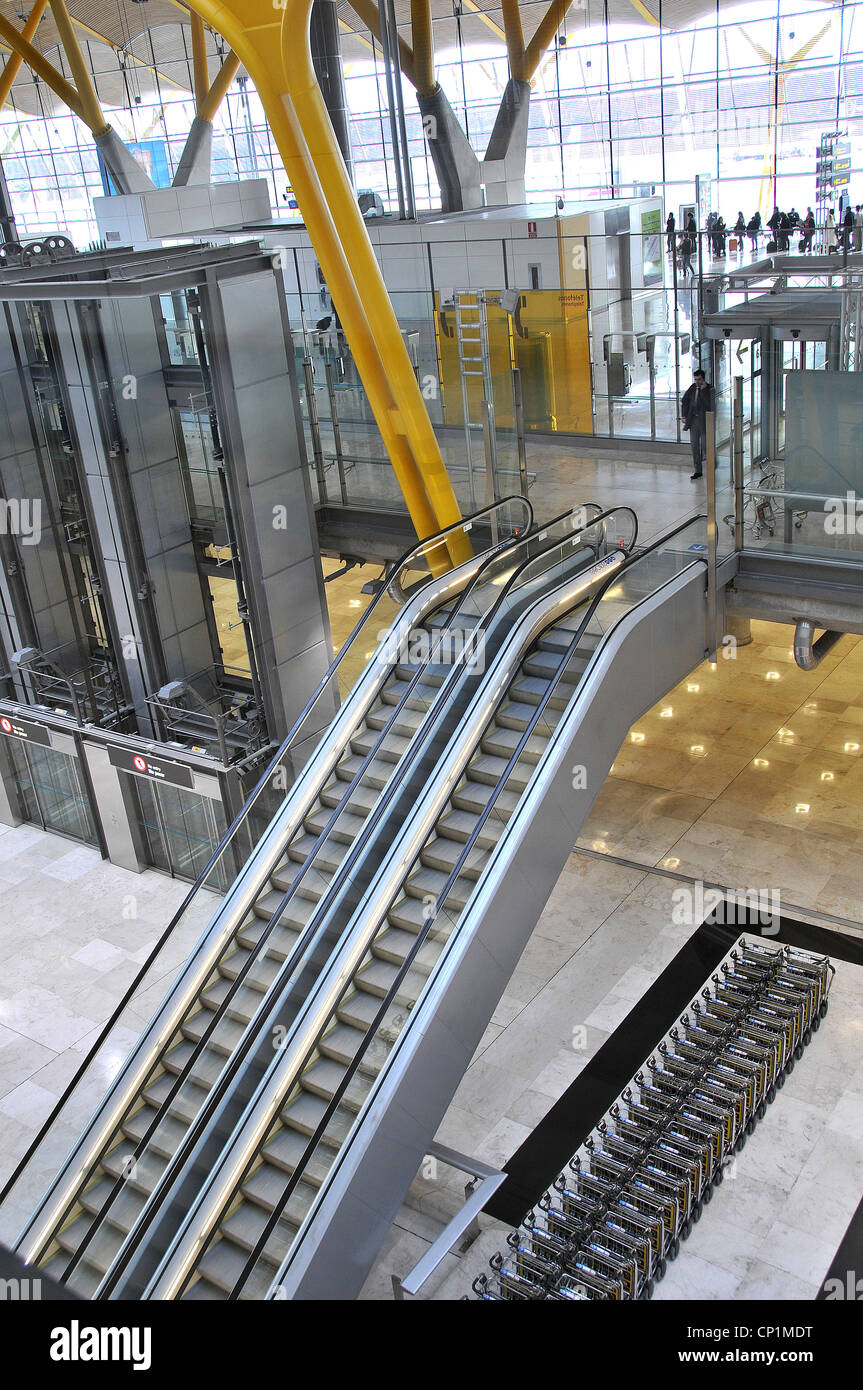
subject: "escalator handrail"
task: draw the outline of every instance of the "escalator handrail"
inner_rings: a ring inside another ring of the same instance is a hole
[[[629,513],[633,521],[633,532],[634,538],[637,538],[637,518],[630,507],[625,506],[616,506],[605,510],[596,517],[582,529],[588,530],[599,523],[618,513]],[[500,596],[495,611],[505,600],[512,589],[516,587],[516,581],[521,578],[523,572],[529,568],[538,558],[542,558],[542,551],[539,556],[534,556],[524,562],[520,569],[511,578],[503,593]],[[317,1034],[315,1038],[312,1042],[303,1052],[303,1060],[298,1069],[300,1069],[304,1066],[308,1056],[316,1045],[318,1039]],[[408,756],[407,754],[399,768],[399,778],[400,780],[407,775],[409,769],[406,764]],[[366,1036],[364,1044],[361,1048],[360,1056],[364,1055],[365,1047],[368,1046],[371,1040],[371,1031]],[[307,1148],[298,1166],[298,1170],[313,1149],[314,1145]],[[234,1185],[234,1192],[245,1180],[247,1173],[243,1174]],[[570,543],[573,537],[568,537],[557,544],[561,547],[566,544]],[[206,1247],[215,1232],[215,1228],[208,1236],[204,1248]],[[616,575],[620,573],[622,566],[615,571]],[[271,988],[271,993],[276,987],[275,983]],[[428,737],[430,732],[427,729],[425,737]],[[329,1122],[326,1119],[323,1123]],[[314,1141],[316,1146],[317,1140]],[[227,1200],[232,1200],[232,1197]]]
[[[303,724],[327,686],[335,679],[340,665],[358,633],[387,592],[389,583],[380,589],[323,677],[244,804],[222,836],[206,865],[201,871],[167,926],[88,1051],[80,1065],[0,1191],[0,1208],[7,1199],[65,1107],[69,1099],[162,951],[193,900],[203,887],[210,873],[223,854],[302,728]],[[534,514],[531,502],[520,494],[513,494],[482,509],[409,548],[397,563],[393,578],[415,558],[437,541],[514,502],[522,502],[528,511],[528,533],[533,529]]]
[[[134,1147],[132,1161],[140,1159],[218,1028],[255,966],[260,963],[289,903],[293,900],[306,877],[314,870],[315,857],[324,844],[409,699],[435,661],[465,599],[483,582],[487,572],[507,550],[523,544],[525,536],[509,536],[485,552],[482,562],[441,628],[434,631],[429,659],[417,669],[349,783],[345,783],[343,797],[315,839],[306,858],[220,1002],[171,1085]],[[223,1074],[227,1085],[254,1044],[258,1023],[265,1004],[265,995],[233,1050],[236,1064],[228,1077],[228,1058],[205,1102],[152,1191],[138,1219],[146,1230],[157,1212],[160,1195],[186,1159],[223,1095]],[[280,979],[290,975],[308,949],[309,941],[343,885],[345,875],[341,866],[279,970]],[[90,1246],[115,1199],[123,1189],[127,1178],[121,1172],[63,1271],[60,1282],[66,1284]],[[116,1284],[134,1250],[134,1245],[127,1254],[121,1249],[94,1295],[97,1299],[107,1295]],[[139,1094],[149,1083],[160,1064],[160,1056],[155,1054],[149,1075],[138,1085]],[[85,1187],[99,1163],[97,1156],[78,1189]],[[432,715],[444,692],[437,690],[426,716]],[[73,1196],[59,1222],[63,1223],[77,1199]]]
[[[694,516],[671,528],[649,545],[631,554],[606,582],[591,601],[587,612],[562,656],[544,694],[520,738],[443,887],[437,895],[433,911],[429,913],[384,997],[357,1050],[346,1067],[345,1072],[276,1203],[229,1296],[234,1301],[256,1266],[291,1197],[347,1090],[389,1009],[393,1004],[403,981],[436,921],[506,783],[509,779],[577,649],[597,609],[609,590],[619,582],[621,573],[641,561],[679,533],[703,518]],[[707,564],[704,556],[693,556],[692,565]],[[248,1173],[244,1174],[227,1201],[232,1200]],[[307,1061],[320,1038],[320,1034],[304,1056]],[[639,607],[651,594],[628,610],[626,616]]]
[[[397,765],[393,776],[303,931],[251,1019],[164,1173],[98,1289],[97,1297],[105,1297],[114,1289],[158,1211],[157,1191],[162,1195],[200,1138],[255,1041],[259,1025],[273,995],[315,945],[330,907],[349,882],[355,867],[389,807],[404,776],[428,738],[429,728],[420,726],[414,742]],[[633,520],[633,532],[637,535],[637,519],[628,506],[601,510],[597,504],[589,503],[567,511],[546,524],[541,531],[500,543],[496,551],[490,553],[451,615],[443,632],[447,630],[475,589],[479,587],[485,570],[509,547],[540,538],[555,525],[595,507],[597,513],[554,546],[563,546],[618,512],[629,512]],[[214,1015],[204,1037],[200,1038],[180,1077],[187,1077],[195,1056],[226,1012],[231,1000],[266,945],[305,870],[313,864],[311,854],[270,919],[266,929]],[[530,556],[517,566],[487,612],[479,616],[480,622],[492,622],[526,570],[555,547]],[[442,687],[438,690],[426,716],[433,723],[448,701],[451,689],[460,680],[466,652],[462,652]],[[93,1225],[64,1272],[66,1278],[98,1228]],[[414,677],[396,709],[397,714],[434,655]],[[392,716],[362,765],[369,763],[396,715]],[[122,1185],[119,1178],[98,1216],[103,1214]],[[171,1097],[161,1107],[150,1129],[155,1130]],[[326,838],[329,828],[320,835],[319,842]],[[171,1095],[180,1087],[175,1080]]]

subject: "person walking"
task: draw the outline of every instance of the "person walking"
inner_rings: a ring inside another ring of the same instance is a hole
[[[853,248],[855,252],[863,251],[863,205],[856,205],[853,232]]]
[[[666,233],[667,253],[673,256],[675,249],[675,220],[673,212],[669,212],[666,223]]]
[[[855,215],[849,202],[845,210],[842,226],[843,231],[842,242],[842,247],[845,252],[849,252],[852,248],[853,228]]]
[[[681,414],[684,430],[689,432],[694,470],[690,480],[695,480],[703,476],[703,462],[706,456],[706,415],[714,409],[713,390],[707,382],[703,370],[699,369],[693,373],[693,383],[685,392],[681,402]]]
[[[683,235],[680,248],[682,273],[684,280],[688,274],[693,274],[691,263],[691,258],[695,249],[693,238],[688,229]]]
[[[836,252],[838,245],[836,224],[832,208],[828,210],[825,227],[824,238],[824,249],[828,254]]]

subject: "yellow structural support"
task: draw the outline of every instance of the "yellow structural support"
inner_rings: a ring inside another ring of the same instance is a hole
[[[411,0],[411,31],[413,50],[413,73],[416,90],[420,96],[429,96],[436,90],[436,84],[430,0]]]
[[[381,26],[379,9],[374,0],[357,0],[356,4],[351,0],[351,7],[381,44]],[[412,48],[399,36],[399,59],[401,69],[407,79],[416,87],[416,81]]]
[[[241,59],[232,51],[226,57],[212,85],[199,105],[197,114],[201,119],[212,123],[226,96],[231,85],[236,77],[241,65]]]
[[[193,85],[197,111],[200,115],[201,108],[210,90],[209,70],[206,41],[206,31],[204,23],[200,16],[192,10],[191,17],[191,28],[193,67]]]
[[[546,51],[572,4],[572,0],[554,0],[542,19],[532,39],[526,48],[523,73],[525,80],[531,80],[536,72]]]
[[[96,137],[106,133],[110,127],[106,120],[96,93],[92,78],[81,48],[70,16],[64,0],[50,0],[51,10],[66,57],[73,77],[78,98],[79,111],[82,119]]]
[[[11,89],[23,63],[23,59],[19,52],[13,51],[7,61],[0,79],[0,110],[5,105],[11,93]],[[34,37],[46,9],[48,0],[37,0],[22,30],[21,36],[25,42],[30,43]]]
[[[83,120],[83,114],[76,90],[30,42],[0,13],[0,40],[49,86],[67,107]]]
[[[528,80],[526,72],[526,58],[523,32],[518,0],[501,0],[501,4],[510,70],[513,78],[517,80]]]
[[[195,10],[225,37],[254,81],[367,393],[387,451],[418,534],[423,538],[459,520],[460,512],[414,372],[314,74],[309,43],[311,0],[287,0],[282,13],[270,0],[190,0]],[[450,544],[450,557],[455,561],[471,553],[465,536]]]

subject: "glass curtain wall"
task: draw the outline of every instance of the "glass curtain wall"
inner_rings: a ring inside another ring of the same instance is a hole
[[[614,20],[613,7],[586,0],[573,6],[536,76],[531,107],[527,175],[529,200],[611,198],[654,185],[674,210],[691,200],[695,174],[710,174],[725,221],[759,208],[765,219],[775,206],[814,206],[815,151],[822,133],[847,130],[852,145],[851,194],[855,201],[863,175],[863,0],[832,4],[794,0],[719,1],[707,14],[679,25],[680,5],[669,7],[666,22],[658,0],[658,22]],[[34,236],[61,228],[82,246],[97,234],[89,199],[104,192],[103,174],[89,133],[71,114],[49,115],[38,83],[16,104],[14,96],[0,116],[0,150],[21,235]],[[438,77],[476,149],[484,150],[509,73],[504,44],[487,29],[481,42],[465,42],[457,17],[434,21]],[[159,185],[171,183],[194,113],[192,98],[171,83],[136,83],[134,67],[123,66],[128,104],[107,113]],[[268,179],[274,214],[292,215],[288,182],[252,83],[236,82],[216,120],[214,178],[260,177]],[[373,40],[367,57],[345,59],[357,186],[378,192],[389,209],[396,207],[383,67]],[[438,189],[412,93],[406,86],[408,126],[418,207],[438,207]],[[96,71],[116,70],[122,56],[98,45],[87,46]],[[128,45],[142,66],[150,61],[147,35]],[[178,49],[188,41],[178,26]]]

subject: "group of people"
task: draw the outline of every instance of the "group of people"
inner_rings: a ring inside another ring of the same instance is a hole
[[[786,212],[776,207],[764,226],[758,210],[748,221],[740,210],[732,227],[719,214],[711,211],[706,221],[705,232],[712,259],[725,258],[727,238],[733,237],[733,251],[742,259],[745,237],[749,238],[753,254],[757,251],[759,236],[769,234],[768,251],[787,252],[791,250],[792,236],[797,238],[797,251],[810,254],[818,228],[812,207],[803,216],[793,207]],[[828,253],[843,249],[849,251],[863,251],[863,204],[852,208],[849,202],[838,227],[832,209],[828,212],[824,230],[824,251]],[[683,232],[678,232],[673,212],[669,212],[666,223],[666,241],[669,256],[679,253],[683,278],[693,273],[692,257],[697,253],[698,233],[694,215],[690,211]]]

